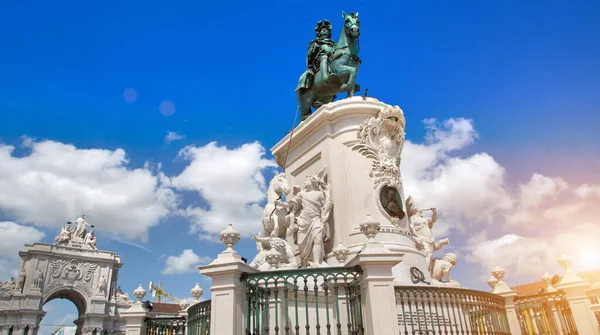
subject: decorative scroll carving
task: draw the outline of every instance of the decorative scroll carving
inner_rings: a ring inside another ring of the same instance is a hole
[[[373,160],[370,176],[375,178],[374,187],[377,188],[380,184],[385,182],[387,185],[398,187],[400,183],[399,176],[400,155],[404,142],[405,119],[402,110],[397,106],[388,106],[380,111],[377,117],[373,117],[363,122],[358,131],[357,136],[361,143],[355,145],[352,149]]]
[[[68,261],[60,259],[50,261],[50,263],[52,270],[51,275],[48,276],[46,288],[49,290],[53,288],[62,286],[75,287],[80,289],[90,296],[93,294],[92,282],[92,278],[97,268],[97,264],[80,262],[76,259],[72,259]]]
[[[377,117],[373,117],[363,122],[357,133],[359,143],[353,146],[353,150],[372,160],[372,167],[369,175],[373,178],[376,201],[382,213],[394,224],[398,227],[401,220],[406,216],[401,193],[402,183],[399,172],[401,151],[404,143],[405,129],[405,120],[402,110],[397,106],[387,106],[380,111]]]

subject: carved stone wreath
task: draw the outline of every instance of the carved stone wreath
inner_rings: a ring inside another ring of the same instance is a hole
[[[50,261],[51,269],[51,274],[47,278],[46,290],[51,290],[60,287],[74,287],[79,289],[86,293],[89,297],[93,295],[92,279],[97,267],[97,264],[80,262],[76,259],[72,259],[68,261],[63,259],[58,259]]]
[[[386,216],[393,224],[398,226],[400,221],[405,215],[404,210],[400,209],[402,215],[389,215],[391,214],[382,207],[380,193],[385,186],[398,190],[402,190],[402,182],[400,176],[400,159],[405,137],[405,119],[402,110],[397,106],[387,106],[380,111],[377,116],[364,121],[361,125],[357,133],[359,143],[353,146],[352,150],[357,151],[366,157],[372,160],[371,171],[369,175],[373,178],[374,188],[377,205],[384,216]],[[399,206],[404,207],[401,200]]]

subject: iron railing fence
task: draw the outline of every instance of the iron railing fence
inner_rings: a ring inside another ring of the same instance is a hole
[[[186,329],[186,317],[155,317],[151,318],[147,317],[144,321],[146,328],[146,335],[186,335],[185,329]]]
[[[242,279],[246,286],[246,308],[245,331],[246,335],[280,334],[289,335],[332,334],[364,335],[359,282],[362,274],[360,267],[348,268],[334,267],[332,268],[288,270],[243,274]]]
[[[211,300],[207,300],[193,305],[188,308],[188,335],[210,335],[211,306]]]
[[[529,335],[547,335],[545,334],[575,335],[579,334],[568,302],[565,293],[559,290],[559,291],[516,297],[514,301],[522,333]]]
[[[396,286],[395,291],[399,326],[401,334],[421,334],[425,335],[452,334],[507,335],[511,334],[504,304],[504,298],[491,293],[467,289],[443,287],[411,286]]]

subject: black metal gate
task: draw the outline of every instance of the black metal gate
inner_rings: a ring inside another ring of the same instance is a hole
[[[146,335],[187,335],[185,330],[186,328],[186,317],[170,317],[168,318],[145,318],[144,322],[146,327]]]

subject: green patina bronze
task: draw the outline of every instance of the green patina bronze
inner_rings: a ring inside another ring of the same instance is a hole
[[[328,20],[319,21],[315,27],[316,37],[309,45],[306,58],[307,69],[300,77],[296,89],[297,99],[303,120],[310,115],[312,107],[317,108],[327,103],[332,102],[336,95],[343,92],[347,92],[347,96],[351,97],[360,88],[356,83],[356,77],[361,60],[358,56],[359,48],[360,22],[358,16],[358,12],[346,14],[342,12],[344,20],[344,25],[337,43],[331,39],[332,26]]]

